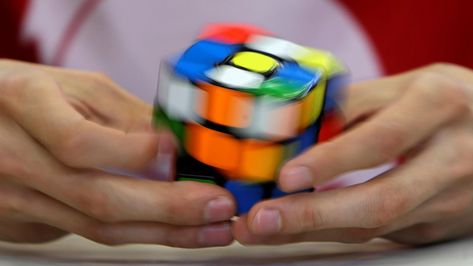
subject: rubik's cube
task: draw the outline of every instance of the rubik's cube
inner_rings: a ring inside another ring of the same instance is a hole
[[[207,27],[195,43],[177,57],[161,64],[159,76],[158,93],[156,98],[154,119],[157,126],[169,128],[179,141],[180,153],[177,164],[176,180],[191,180],[217,184],[225,187],[233,193],[239,206],[239,213],[247,212],[252,205],[261,199],[280,196],[285,194],[276,188],[274,181],[282,164],[314,144],[333,136],[339,127],[336,111],[338,94],[346,74],[341,64],[328,52],[305,47],[275,37],[260,29],[243,25],[220,25]]]

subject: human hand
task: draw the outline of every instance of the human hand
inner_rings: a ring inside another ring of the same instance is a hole
[[[294,242],[315,241],[364,242],[376,237],[382,237],[406,244],[423,244],[447,240],[473,234],[473,118],[472,114],[473,100],[473,71],[455,65],[437,64],[399,75],[356,84],[348,88],[347,100],[342,109],[351,128],[333,140],[316,146],[286,164],[280,172],[279,184],[282,189],[289,192],[313,187],[348,171],[372,167],[403,158],[403,162],[387,172],[368,182],[350,187],[326,191],[292,195],[259,203],[247,215],[236,222],[233,229],[235,238],[245,244],[278,244]]]
[[[234,213],[234,205],[231,195],[223,189],[216,186],[192,182],[166,182],[128,177],[109,173],[103,169],[121,169],[134,171],[156,169],[155,174],[169,174],[169,169],[162,164],[170,163],[174,148],[169,133],[158,134],[150,127],[152,107],[128,94],[117,85],[101,74],[48,67],[0,59],[0,240],[19,242],[43,242],[58,238],[69,232],[75,233],[98,242],[112,245],[127,243],[153,243],[184,247],[197,247],[229,244],[232,240],[231,231],[228,221]],[[152,167],[157,161],[160,167]]]

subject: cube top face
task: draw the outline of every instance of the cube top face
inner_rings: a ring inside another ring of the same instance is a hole
[[[329,53],[304,47],[291,42],[263,34],[262,32],[251,28],[222,26],[219,28],[214,26],[208,34],[203,34],[200,39],[185,51],[171,63],[176,73],[194,83],[209,83],[221,86],[226,89],[242,91],[258,97],[266,96],[276,99],[285,100],[299,100],[307,95],[310,90],[314,88],[321,79],[323,75],[328,73],[328,68],[334,68],[327,63],[334,61]]]

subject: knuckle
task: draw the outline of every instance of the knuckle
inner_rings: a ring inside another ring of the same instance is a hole
[[[84,234],[85,237],[95,242],[109,246],[116,246],[128,243],[126,241],[110,229],[110,227],[105,224],[94,224],[89,227]]]
[[[445,105],[447,105],[449,110],[454,117],[462,116],[470,113],[470,105],[468,93],[465,87],[461,84],[452,84],[452,85],[443,89],[443,96],[445,100]]]
[[[451,140],[452,144],[450,149],[445,152],[448,157],[448,162],[451,166],[450,170],[453,177],[462,179],[463,178],[471,176],[473,173],[473,164],[471,163],[473,160],[473,142],[470,136],[458,136]]]
[[[452,63],[444,62],[436,62],[426,67],[426,70],[439,73],[446,74],[448,75],[449,74],[456,71],[461,70],[468,69],[466,68]]]
[[[412,91],[417,95],[419,100],[426,105],[433,106],[437,108],[441,108],[453,115],[462,115],[470,110],[469,97],[467,88],[461,83],[457,82],[438,72],[430,71],[426,71],[419,74],[414,79],[411,84]]]
[[[346,166],[341,166],[340,168],[328,167],[322,167],[324,166],[331,165],[335,162],[343,162],[345,154],[340,152],[341,145],[335,141],[329,141],[321,144],[316,148],[310,149],[305,153],[294,159],[289,161],[287,164],[286,169],[295,166],[302,166],[306,167],[310,173],[318,173],[319,180],[313,180],[320,183],[328,179],[333,177],[334,173],[336,174]]]
[[[189,203],[191,202],[185,199],[183,201],[173,200],[167,200],[165,201],[156,199],[156,206],[161,206],[161,210],[159,213],[160,219],[164,221],[173,223],[174,222],[180,222],[193,223],[201,221],[192,221],[188,220],[187,222],[185,221],[184,217],[189,217],[191,216],[189,211],[183,211],[187,209],[185,203]]]
[[[447,230],[446,229],[436,225],[430,224],[425,224],[418,227],[418,237],[419,241],[414,244],[426,244],[440,241],[444,239],[447,234]]]
[[[3,193],[2,189],[0,189],[1,192],[2,190],[2,195],[0,195],[0,217],[14,217],[18,215],[21,212],[22,208],[22,200],[18,197],[16,195],[12,195],[12,193]]]
[[[107,75],[103,73],[99,72],[90,72],[87,74],[91,84],[90,88],[100,88],[102,92],[105,92],[109,97],[113,97],[118,101],[130,102],[131,99],[127,93],[111,78]],[[138,106],[135,104],[141,101],[136,102],[133,100],[135,109]],[[140,106],[148,106],[145,104],[140,104]]]
[[[18,217],[22,217],[28,205],[31,202],[36,200],[36,196],[35,192],[25,188],[12,183],[8,183],[8,181],[4,183],[0,183],[0,217],[13,218]]]
[[[81,152],[86,144],[87,133],[80,129],[80,123],[78,122],[62,129],[62,131],[57,140],[52,148],[53,153],[58,156],[61,161],[67,165],[73,167],[83,167],[81,158],[85,158]]]
[[[78,152],[74,149],[69,148],[70,143],[65,145],[57,145],[61,147],[62,148],[55,149],[56,151],[54,152],[64,164],[70,167],[79,167],[83,166],[79,163],[78,156]],[[65,142],[60,142],[63,143]]]
[[[459,192],[452,195],[446,200],[439,203],[435,209],[436,216],[443,218],[456,216],[456,215],[465,213],[465,211],[471,208],[473,201],[473,197],[469,191],[457,191]]]
[[[167,246],[174,247],[179,247],[192,248],[199,247],[198,242],[196,238],[196,233],[190,231],[185,234],[181,234],[177,233],[176,232],[169,229],[164,229],[160,231],[159,237],[153,240],[155,243]]]
[[[302,209],[301,211],[301,215],[300,219],[298,219],[300,223],[299,227],[301,231],[311,230],[322,229],[325,225],[324,216],[319,209],[318,209],[313,206],[309,205],[305,205]]]
[[[108,197],[101,193],[82,193],[78,197],[77,202],[79,208],[89,215],[100,221],[105,222],[114,222],[118,221],[117,215],[112,209],[111,203]]]
[[[89,207],[88,211],[92,216],[101,221],[110,223],[114,222],[118,222],[119,220],[116,215],[112,212],[110,207],[104,204],[100,205],[96,205],[92,207]]]
[[[158,151],[159,147],[158,146],[157,141],[149,141],[150,145],[146,145],[136,153],[137,155],[127,162],[127,167],[131,169],[142,169],[147,167],[155,161]],[[169,163],[169,161],[167,162],[164,160],[162,161],[157,161],[157,163],[165,163]]]
[[[320,145],[319,150],[319,154],[323,154],[323,156],[318,156],[318,159],[322,161],[322,164],[336,161],[340,159],[340,154],[339,149],[340,145],[334,141],[333,142],[329,141]],[[314,158],[317,154],[315,149],[308,151],[305,156],[306,163],[305,166],[312,170],[313,170],[314,167],[317,167],[317,163],[312,162],[316,160]]]
[[[156,218],[163,222],[174,224],[187,225],[199,225],[206,222],[210,218],[206,216],[204,208],[205,204],[202,198],[198,199],[194,197],[187,197],[183,196],[180,200],[176,196],[177,194],[172,196],[166,197],[161,196],[159,197],[155,197],[154,201],[156,206],[160,206],[160,210],[155,214]],[[190,209],[189,206],[194,206]]]
[[[7,58],[0,58],[0,67],[2,67],[10,65],[15,63],[15,61]]]
[[[0,79],[0,102],[2,106],[7,107],[12,103],[16,102],[23,102],[25,98],[29,96],[31,91],[31,84],[36,81],[44,79],[45,75],[39,71],[26,69],[27,70],[17,71],[14,70],[4,73]]]
[[[88,75],[92,83],[96,86],[104,88],[113,88],[117,85],[115,83],[109,76],[104,73],[100,72],[89,72]]]
[[[187,190],[176,189],[176,187],[182,184],[158,184],[155,182],[149,182],[149,191],[159,191],[159,193],[149,194],[142,206],[159,206],[159,208],[154,209],[153,212],[143,212],[144,208],[137,210],[130,210],[122,208],[114,202],[112,204],[115,206],[110,206],[111,209],[117,209],[118,211],[113,213],[109,211],[110,218],[107,220],[119,221],[128,213],[132,212],[136,215],[142,217],[148,217],[144,219],[150,219],[164,223],[171,224],[194,225],[199,225],[204,221],[203,208],[204,199],[202,197],[198,198],[197,195],[204,195]],[[192,205],[192,209],[188,207]]]
[[[369,151],[376,155],[376,163],[385,162],[391,160],[398,155],[399,147],[403,145],[408,139],[408,131],[400,126],[388,121],[384,121],[383,125],[378,126],[377,130],[380,136],[388,136],[388,137],[372,139],[373,148]]]
[[[90,78],[98,82],[111,82],[112,80],[109,76],[102,72],[89,72],[88,74]]]
[[[407,211],[409,203],[409,199],[407,193],[403,192],[398,189],[393,187],[389,187],[385,186],[384,189],[379,189],[373,193],[372,197],[370,197],[372,208],[373,219],[370,220],[366,226],[369,228],[374,228],[386,226],[391,223],[401,215]]]
[[[8,151],[2,150],[0,153],[0,173],[8,175],[14,177],[19,180],[26,178],[35,177],[36,173],[30,166],[23,163],[21,159],[15,154]]]
[[[204,206],[212,199],[213,199],[223,195],[215,192],[213,187],[209,187],[203,184],[190,182],[178,182],[174,184],[166,184],[167,187],[163,187],[164,184],[159,184],[160,188],[156,188],[163,192],[153,197],[152,202],[155,206],[160,206],[159,215],[160,219],[164,221],[175,223],[192,225],[199,224],[205,220],[204,213]],[[189,208],[188,206],[193,206],[193,208]]]
[[[62,162],[71,167],[80,167],[81,165],[79,162],[80,155],[78,153],[78,149],[76,149],[76,147],[80,147],[80,137],[63,137],[64,139],[60,141],[57,145],[58,147],[55,152],[55,154],[59,157]]]

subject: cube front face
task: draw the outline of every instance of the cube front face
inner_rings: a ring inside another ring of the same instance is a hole
[[[214,25],[207,28],[195,43],[175,59],[161,64],[155,110],[155,122],[157,126],[170,128],[179,139],[181,154],[177,172],[177,179],[190,179],[202,177],[208,182],[223,184],[229,180],[235,180],[253,183],[273,182],[282,163],[296,155],[317,142],[318,136],[322,128],[325,138],[334,132],[324,130],[324,113],[330,113],[335,107],[333,99],[327,100],[327,95],[334,95],[326,90],[333,77],[344,76],[343,68],[329,53],[305,47],[270,36],[262,30],[248,26],[234,25]]]

